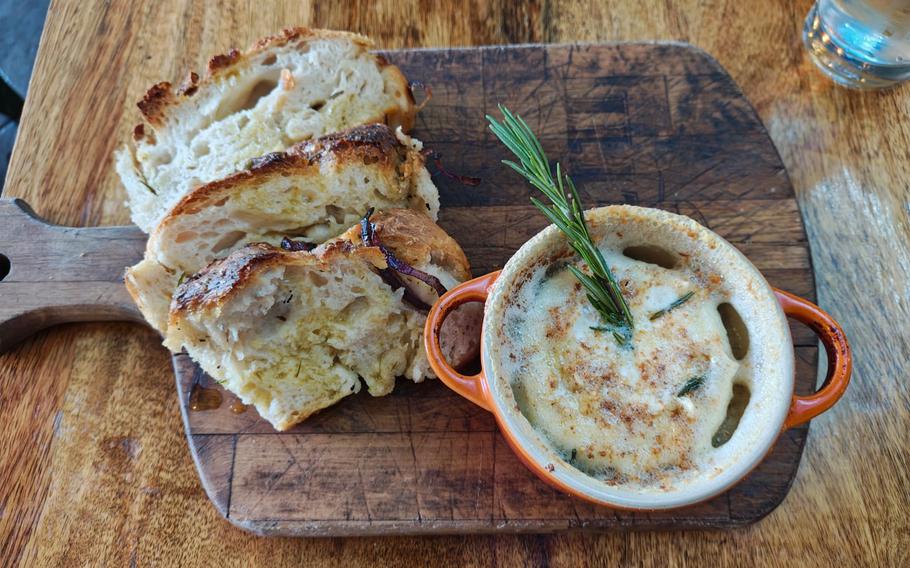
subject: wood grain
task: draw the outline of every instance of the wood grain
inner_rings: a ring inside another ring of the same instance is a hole
[[[799,43],[799,27],[812,2],[681,1],[677,2],[486,3],[354,2],[197,3],[186,0],[164,0],[153,3],[84,3],[57,1],[51,6],[5,194],[25,198],[54,223],[82,225],[126,223],[123,195],[111,170],[110,150],[127,134],[136,94],[149,84],[202,66],[208,54],[239,46],[291,23],[352,29],[374,36],[383,48],[535,42],[661,40],[687,40],[716,56],[756,107],[786,165],[807,223],[821,305],[846,326],[856,357],[855,375],[844,401],[814,424],[798,477],[786,501],[765,520],[745,530],[681,532],[326,540],[257,539],[221,520],[199,484],[183,435],[168,357],[153,334],[133,325],[89,324],[51,329],[0,358],[0,403],[5,421],[0,437],[0,552],[7,563],[54,564],[221,564],[460,565],[709,565],[896,566],[908,564],[909,450],[905,437],[910,423],[910,393],[905,368],[910,356],[910,268],[908,203],[910,86],[872,94],[842,91],[813,70]],[[104,439],[131,440],[141,451],[119,452]]]
[[[451,127],[451,111],[484,113],[502,100],[490,84],[508,85],[548,148],[562,147],[575,169],[591,176],[580,189],[588,205],[627,202],[686,212],[740,248],[760,269],[786,275],[786,284],[813,292],[807,241],[787,176],[755,113],[726,74],[705,54],[683,45],[622,44],[618,45],[527,47],[385,52],[408,76],[429,84],[458,85],[439,93],[422,113],[414,134],[429,144],[472,149],[458,154],[461,171],[484,172],[485,183],[469,188],[439,175],[444,215],[439,222],[460,242],[478,274],[501,268],[513,252],[545,225],[543,217],[527,201],[527,187],[490,165],[490,156],[504,157],[500,144],[490,134],[468,125],[464,133]],[[293,430],[300,435],[279,435],[254,412],[235,414],[227,394],[179,355],[174,362],[184,421],[201,482],[217,509],[235,524],[261,534],[314,535],[419,534],[497,531],[545,532],[569,528],[650,527],[730,527],[756,521],[781,503],[796,473],[807,430],[792,434],[745,483],[704,505],[662,514],[632,514],[579,504],[549,489],[523,469],[496,433],[492,419],[436,382],[381,400],[357,397]],[[139,261],[145,236],[134,227],[71,228],[47,224],[19,200],[0,200],[0,235],[12,269],[0,282],[0,351],[43,327],[73,321],[140,319],[121,284],[123,267]],[[816,337],[802,326],[794,326],[794,342],[803,357],[796,383],[800,391],[811,392],[816,373]],[[642,170],[653,173],[638,188],[617,188],[592,174],[624,160],[626,175]],[[733,134],[739,135],[734,172],[728,147],[703,142]],[[222,406],[197,411],[194,395],[213,394]],[[546,82],[529,81],[524,72],[530,62]],[[634,74],[651,59],[659,63],[642,77]],[[665,158],[695,152],[701,160],[685,161]],[[565,96],[536,98],[545,86]],[[580,142],[597,149],[588,153],[571,151]],[[569,122],[562,128],[548,128],[559,115]],[[441,65],[455,61],[471,64],[455,68]],[[749,192],[733,192],[740,180]],[[454,515],[455,502],[468,513]],[[696,72],[684,81],[676,74]]]
[[[420,114],[413,134],[431,148],[444,144],[443,162],[453,155],[459,171],[479,174],[483,182],[471,188],[438,174],[442,211],[440,223],[464,248],[476,275],[500,268],[517,249],[547,223],[528,201],[528,189],[521,179],[501,167],[499,160],[507,156],[500,143],[475,119],[453,128],[452,115],[481,116],[501,102],[520,109],[551,155],[567,156],[587,205],[622,202],[648,205],[688,213],[741,249],[760,270],[775,270],[798,288],[814,288],[808,246],[787,174],[754,111],[722,69],[704,53],[684,45],[623,44],[619,45],[494,47],[480,49],[395,51],[385,53],[412,80],[443,86]],[[380,399],[356,396],[285,433],[277,433],[251,409],[236,415],[228,404],[233,397],[180,355],[174,359],[182,411],[202,483],[218,510],[235,524],[260,534],[322,536],[501,532],[545,532],[569,529],[731,527],[757,521],[782,501],[795,475],[806,436],[805,429],[785,433],[784,440],[746,482],[709,502],[680,511],[639,514],[588,505],[550,489],[522,467],[498,433],[491,418],[437,382],[400,386],[393,395]],[[799,390],[811,391],[816,379],[816,337],[798,324],[793,335],[802,360],[796,379]],[[611,164],[624,176],[643,176],[634,188],[605,183],[597,174]],[[221,394],[218,409],[193,410],[194,393]],[[572,151],[583,144],[591,151]],[[736,144],[716,143],[735,138]]]
[[[402,381],[391,395],[377,399],[363,392],[284,433],[278,433],[251,408],[239,414],[231,410],[232,395],[224,391],[183,354],[174,358],[182,411],[202,483],[216,508],[236,525],[261,534],[306,535],[424,534],[494,532],[550,532],[572,528],[597,529],[621,527],[734,527],[750,523],[770,512],[783,498],[792,483],[808,428],[787,431],[767,459],[740,486],[708,503],[683,510],[640,514],[616,511],[568,498],[540,481],[518,461],[499,433],[492,416],[435,381],[419,385]],[[796,349],[798,390],[809,393],[814,387],[818,351],[814,345]],[[192,411],[190,400],[194,389],[223,392],[223,404],[212,410]]]
[[[4,263],[0,283],[0,353],[37,331],[63,323],[87,321],[143,321],[141,315],[130,298],[123,284],[124,269],[140,260],[145,249],[146,235],[135,226],[80,229],[51,225],[40,219],[22,200],[0,199],[0,238],[4,253],[0,262]]]

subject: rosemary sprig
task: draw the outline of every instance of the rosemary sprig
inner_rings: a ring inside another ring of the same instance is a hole
[[[706,380],[706,376],[696,376],[691,378],[690,378],[680,390],[676,396],[681,397],[685,396],[691,393],[700,387],[704,384]]]
[[[667,313],[679,307],[685,303],[694,296],[694,291],[690,291],[673,302],[666,308],[657,311],[652,314],[649,318],[650,321],[653,321],[661,317]]]
[[[584,287],[589,301],[599,314],[606,325],[597,327],[612,332],[619,345],[628,345],[631,339],[633,318],[609,267],[589,234],[577,189],[570,177],[562,172],[560,164],[556,162],[555,175],[539,141],[523,119],[510,111],[502,105],[498,105],[504,119],[501,123],[489,115],[486,116],[491,130],[518,159],[520,163],[504,160],[504,164],[512,168],[548,198],[551,204],[547,205],[535,197],[531,198],[532,203],[554,224],[564,233],[573,249],[590,268],[592,275],[586,274],[574,266],[567,267]]]

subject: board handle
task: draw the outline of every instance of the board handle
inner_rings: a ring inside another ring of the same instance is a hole
[[[38,331],[60,323],[98,321],[142,321],[141,315],[129,296],[123,283],[124,269],[142,260],[147,237],[137,226],[79,228],[54,225],[43,220],[23,200],[4,198],[0,200],[0,354],[23,339]]]

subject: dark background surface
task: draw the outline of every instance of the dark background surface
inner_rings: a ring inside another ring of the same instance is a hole
[[[0,0],[0,193],[3,189],[8,164],[15,139],[23,102],[25,97],[48,7],[49,0]]]

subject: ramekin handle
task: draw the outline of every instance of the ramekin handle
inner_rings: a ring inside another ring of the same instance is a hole
[[[437,376],[452,390],[486,410],[492,410],[487,397],[488,388],[483,371],[475,375],[469,376],[463,375],[452,368],[444,358],[440,345],[440,331],[447,316],[460,305],[470,302],[485,302],[490,288],[501,272],[496,271],[463,283],[444,294],[430,309],[424,331],[424,341],[430,365]]]
[[[843,395],[849,382],[852,370],[852,357],[850,348],[842,328],[832,317],[817,306],[805,299],[780,290],[774,290],[785,314],[809,326],[818,336],[825,348],[828,360],[827,375],[824,382],[817,392],[808,396],[794,395],[784,427],[788,429],[805,423],[832,407]]]

